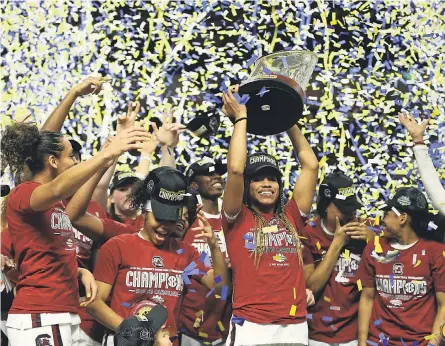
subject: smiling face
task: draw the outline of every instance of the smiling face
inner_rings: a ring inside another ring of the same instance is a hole
[[[190,226],[188,220],[188,210],[187,206],[184,206],[183,209],[181,220],[177,221],[176,224],[177,226],[175,231],[173,235],[172,236],[179,239],[183,239],[185,233],[188,229]]]
[[[224,182],[220,174],[214,172],[210,175],[203,175],[195,176],[191,184],[193,188],[197,189],[202,198],[214,200],[222,196],[224,189]]]
[[[130,211],[135,213],[137,210],[131,208],[131,203],[129,199],[132,190],[133,182],[128,184],[124,184],[115,188],[111,194],[109,198],[110,203],[114,203],[115,210],[118,215],[127,215]]]
[[[262,170],[255,175],[251,181],[250,186],[250,198],[253,206],[257,206],[261,209],[265,209],[274,208],[278,200],[279,194],[279,184],[278,179],[274,173],[268,170]]]
[[[169,236],[173,235],[177,230],[177,221],[164,221],[156,220],[152,212],[146,212],[145,225],[144,229],[147,233],[149,240],[156,246],[162,246]]]

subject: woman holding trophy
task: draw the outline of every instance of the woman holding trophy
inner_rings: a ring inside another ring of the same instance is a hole
[[[314,303],[312,293],[305,288],[300,240],[298,235],[304,224],[303,217],[310,211],[317,182],[318,168],[318,161],[309,144],[297,126],[293,125],[287,132],[301,165],[301,172],[295,184],[292,198],[285,204],[283,193],[282,174],[274,157],[265,153],[247,154],[247,121],[256,114],[248,114],[246,106],[240,104],[229,90],[223,97],[223,112],[235,122],[228,155],[228,174],[223,201],[223,228],[232,265],[234,294],[233,301],[233,314],[227,345],[281,345],[308,345],[308,329],[306,319],[306,306]]]

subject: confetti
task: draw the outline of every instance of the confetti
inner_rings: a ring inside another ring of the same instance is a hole
[[[321,248],[320,242],[318,241],[317,240],[316,245],[317,249],[320,250]]]
[[[208,334],[203,332],[199,332],[198,334],[199,336],[204,338],[208,338]]]
[[[330,310],[339,311],[340,311],[340,307],[338,306],[330,306]]]
[[[327,302],[331,302],[331,299],[328,297],[324,296],[324,300]]]
[[[222,330],[222,332],[225,331],[225,329],[221,321],[218,321],[217,324],[221,332]]]
[[[307,319],[312,320],[313,315],[311,314],[307,314],[306,317]]]
[[[127,302],[123,302],[121,305],[125,307],[131,307],[132,304]]]
[[[323,316],[322,319],[323,322],[327,322],[328,323],[332,322],[333,318],[329,316]]]
[[[221,276],[220,275],[216,275],[218,276],[214,277],[214,281],[216,285],[217,284],[221,282],[222,280]]]
[[[263,87],[259,92],[257,95],[260,95],[258,96],[263,97],[264,95],[265,94],[270,91],[265,87]]]
[[[293,289],[293,295],[294,299],[297,299],[296,290],[295,286]]]
[[[232,320],[232,322],[241,326],[244,324],[245,318],[240,317],[232,316],[231,322]]]
[[[223,287],[222,285],[221,291],[221,295],[220,299],[224,301],[227,299],[228,291],[228,286],[224,285]]]
[[[297,306],[293,305],[291,305],[290,312],[289,311],[289,316],[295,316],[296,314]]]
[[[383,253],[383,250],[381,246],[379,241],[380,237],[379,236],[375,236],[374,239],[374,249],[375,253]]]
[[[362,289],[362,284],[360,279],[358,280],[357,281],[358,291],[362,291],[363,287]]]
[[[323,2],[323,6],[313,6],[311,2],[286,3],[279,15],[279,25],[272,13],[275,3],[265,1],[253,6],[247,1],[213,3],[206,0],[199,6],[190,1],[175,2],[175,6],[160,6],[156,1],[126,1],[124,8],[119,1],[105,0],[98,5],[93,1],[49,2],[47,6],[36,7],[33,1],[5,1],[4,11],[5,71],[9,76],[22,76],[24,71],[32,71],[26,78],[8,78],[5,82],[2,98],[2,124],[7,124],[29,112],[40,125],[72,87],[93,72],[100,72],[111,80],[97,96],[88,95],[77,100],[63,130],[75,139],[83,139],[85,158],[97,152],[118,116],[130,100],[143,100],[143,121],[161,114],[166,107],[178,107],[184,110],[179,120],[185,124],[202,111],[221,106],[219,89],[245,80],[258,57],[281,50],[307,49],[318,55],[318,62],[306,91],[308,98],[299,124],[318,157],[323,176],[339,168],[355,182],[365,215],[382,217],[379,203],[387,198],[397,186],[421,185],[417,169],[413,163],[409,137],[395,117],[402,107],[413,112],[416,117],[421,114],[434,120],[428,129],[439,135],[430,137],[430,153],[441,177],[445,172],[443,139],[445,118],[443,88],[444,82],[442,52],[444,34],[439,14],[444,13],[445,3],[438,1],[423,1],[412,11],[406,6],[375,0],[367,2]],[[178,168],[182,169],[205,154],[226,158],[231,129],[222,126],[211,141],[193,142],[193,134],[183,132],[176,150]],[[249,152],[267,151],[276,156],[283,167],[289,164],[291,168],[284,173],[283,182],[294,181],[300,170],[294,157],[289,157],[291,143],[275,135],[266,141],[249,137]],[[118,164],[118,170],[129,171],[135,168],[135,156],[128,154]],[[278,61],[281,66],[291,66],[290,57]],[[283,185],[287,197],[292,191],[292,183]],[[274,64],[260,72],[271,74]],[[156,157],[153,164],[158,166],[160,157]],[[151,13],[160,14],[151,21]]]
[[[183,254],[184,253],[184,249],[179,249],[175,252],[178,254]]]
[[[376,320],[373,322],[374,326],[378,326],[382,324],[382,320],[381,319],[377,319],[379,320]]]

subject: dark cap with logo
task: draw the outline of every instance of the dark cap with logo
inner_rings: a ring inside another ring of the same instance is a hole
[[[319,197],[322,199],[326,199],[331,201],[339,209],[342,214],[350,214],[354,212],[358,209],[362,207],[362,205],[358,200],[356,196],[355,188],[352,180],[342,173],[334,173],[327,176],[320,185],[319,190]]]
[[[160,167],[151,171],[144,181],[146,188],[150,195],[151,207],[154,216],[157,220],[172,221],[177,221],[181,219],[183,205],[187,187],[184,175],[175,169],[168,167]]]
[[[399,211],[403,212],[421,214],[428,214],[428,204],[427,200],[425,196],[421,191],[416,188],[412,187],[404,187],[396,190],[395,194],[388,200],[384,209],[387,211],[392,209],[393,207]]]
[[[113,192],[114,189],[121,186],[126,186],[131,185],[141,180],[138,177],[132,173],[126,172],[117,172],[114,176],[110,187],[110,191]]]
[[[150,311],[142,316],[133,316],[125,319],[120,325],[114,337],[114,346],[151,346],[155,344],[155,338],[156,334],[162,327],[166,321],[168,316],[167,310],[164,306],[157,304]]]
[[[267,169],[273,172],[277,176],[281,178],[282,174],[279,168],[278,161],[272,156],[266,153],[255,153],[247,157],[246,164],[244,172],[244,175],[249,178],[257,174],[259,171]]]
[[[217,172],[219,175],[224,175],[227,171],[227,166],[219,160],[216,160],[206,157],[192,164],[185,169],[185,174],[187,178],[188,184],[192,181],[195,176],[206,175],[212,175]]]

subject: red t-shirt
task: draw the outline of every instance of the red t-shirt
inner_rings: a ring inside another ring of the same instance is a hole
[[[71,223],[65,212],[64,204],[60,200],[44,211],[36,212],[31,209],[30,198],[34,190],[42,184],[35,182],[27,182],[19,185],[11,192],[8,198],[7,215],[8,226],[15,252],[15,260],[21,274],[17,286],[17,293],[10,313],[50,313],[65,312],[78,313],[79,300],[77,276],[77,265],[75,241]]]
[[[1,254],[14,260],[15,256],[15,255],[11,238],[8,227],[6,227],[2,230],[1,235]]]
[[[73,226],[76,242],[76,250],[78,263],[79,267],[85,268],[90,270],[92,268],[91,263],[91,253],[93,244],[93,240],[92,240],[79,231]],[[100,204],[95,201],[90,201],[89,206],[88,204],[87,212],[99,218],[107,218],[106,214]]]
[[[184,285],[182,274],[188,266],[196,268],[190,278],[200,279],[208,270],[199,259],[199,254],[191,245],[171,238],[167,239],[162,248],[158,248],[152,243],[142,238],[139,234],[126,234],[112,238],[103,245],[96,264],[95,273],[96,280],[112,285],[110,308],[123,318],[133,315],[144,314],[150,306],[143,301],[149,300],[164,305],[169,313],[167,323],[176,333],[177,327],[177,321]]]
[[[229,297],[225,300],[217,299],[213,293],[206,298],[209,292],[208,289],[196,280],[191,280],[191,284],[187,288],[192,291],[184,296],[183,303],[181,309],[179,326],[181,330],[185,329],[188,336],[205,341],[212,342],[219,339],[226,339],[229,330],[231,314],[231,298]],[[197,219],[185,234],[184,241],[194,246],[199,253],[205,252],[211,261],[211,252],[206,240],[201,238],[195,239],[195,235],[200,232],[192,231],[192,228],[200,226]],[[225,239],[222,230],[222,226],[221,216],[206,216],[217,238],[222,253],[225,258],[229,265],[229,257],[227,251]],[[204,320],[199,323],[199,327],[194,327],[199,311],[203,311]],[[209,335],[203,339],[199,334],[200,332]],[[222,323],[224,331],[221,331],[218,321]]]
[[[429,344],[423,337],[431,335],[434,321],[437,311],[435,292],[445,292],[445,259],[443,254],[445,249],[444,245],[436,242],[419,239],[414,245],[407,249],[399,250],[397,259],[386,263],[376,260],[377,255],[381,257],[389,251],[397,250],[390,245],[390,240],[380,237],[380,242],[383,252],[376,255],[374,251],[374,242],[369,242],[364,251],[359,268],[358,275],[363,287],[373,287],[376,291],[371,315],[368,339],[373,342],[379,342],[381,333],[383,338],[389,338],[389,345],[401,346],[410,344],[415,341],[421,346]],[[404,345],[400,339],[403,338]]]
[[[316,299],[316,304],[312,306],[308,309],[308,313],[312,314],[312,318],[308,320],[310,339],[327,343],[342,343],[357,340],[357,327],[358,307],[360,296],[356,283],[356,275],[363,251],[366,245],[366,241],[355,241],[357,242],[347,244],[338,259],[335,267],[327,283]],[[320,224],[320,220],[316,219],[313,223],[308,223],[301,233],[302,241],[305,246],[304,255],[304,264],[312,264],[316,267],[321,263],[332,242],[333,237],[324,232]],[[345,249],[349,251],[349,256],[345,253]]]
[[[291,237],[290,233],[279,220],[278,215],[270,214],[261,214],[265,219],[267,225],[275,228],[279,231],[268,233],[267,245],[258,266],[254,262],[254,250],[255,246],[254,239],[256,229],[254,215],[244,204],[239,215],[234,223],[229,224],[223,212],[223,226],[233,274],[234,296],[232,308],[235,316],[244,318],[252,323],[277,324],[291,324],[300,323],[306,320],[307,309],[305,285],[304,279],[303,266],[299,261],[297,250],[297,245]],[[291,199],[285,207],[285,214],[298,233],[303,229],[303,220],[295,200]],[[295,316],[291,316],[292,305],[296,306]]]
[[[137,232],[138,230],[136,227],[130,224],[125,224],[114,220],[110,218],[103,218],[101,219],[103,226],[103,240],[106,241],[117,236],[125,234],[132,234]]]
[[[75,233],[77,258],[79,267],[85,268],[92,271],[92,253],[93,241],[75,228],[73,227],[74,235]],[[80,307],[78,313],[81,319],[81,329],[89,336],[98,342],[102,341],[104,329],[86,310],[86,307]],[[87,210],[87,212],[100,218],[107,218],[106,214],[100,204],[95,201],[90,201]]]

